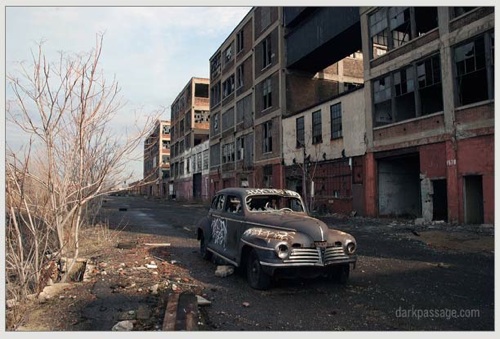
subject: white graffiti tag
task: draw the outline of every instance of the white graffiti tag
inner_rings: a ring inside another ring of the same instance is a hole
[[[214,240],[214,244],[222,246],[225,250],[226,245],[227,229],[226,221],[221,219],[216,218],[214,219],[213,219],[211,224],[212,230],[212,235]]]
[[[295,232],[280,231],[276,231],[267,229],[259,228],[252,228],[245,231],[244,235],[249,236],[255,236],[268,239],[275,239],[285,241],[292,239],[295,234]]]

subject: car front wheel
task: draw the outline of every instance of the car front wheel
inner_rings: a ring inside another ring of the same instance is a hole
[[[200,253],[203,259],[208,260],[210,260],[212,256],[212,254],[211,252],[207,250],[207,245],[205,237],[203,233],[202,233],[200,237]]]
[[[271,283],[271,276],[265,273],[262,268],[258,255],[255,250],[251,250],[248,257],[247,266],[247,279],[250,286],[255,289],[262,290],[268,289]]]
[[[332,270],[331,275],[332,279],[337,283],[342,284],[346,284],[349,278],[350,268],[349,264],[343,264],[338,266],[337,266]]]

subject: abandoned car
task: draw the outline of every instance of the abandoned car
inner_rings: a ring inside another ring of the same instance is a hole
[[[268,289],[271,285],[273,278],[286,278],[327,276],[343,284],[347,281],[351,267],[356,265],[356,242],[353,236],[342,231],[331,229],[323,222],[308,215],[307,209],[298,193],[290,190],[258,188],[226,188],[217,192],[212,200],[208,215],[199,221],[197,227],[197,237],[200,242],[200,252],[203,258],[208,260],[217,259],[239,268],[246,274],[249,285],[255,289]]]

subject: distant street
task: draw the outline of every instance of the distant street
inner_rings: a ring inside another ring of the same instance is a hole
[[[236,273],[226,278],[215,277],[216,265],[201,259],[195,234],[195,222],[207,212],[207,206],[186,203],[152,200],[136,197],[110,197],[104,205],[112,221],[112,226],[122,228],[124,232],[154,234],[168,237],[172,257],[182,266],[188,269],[190,276],[203,286],[211,305],[201,307],[202,321],[200,330],[231,331],[243,330],[268,331],[321,331],[344,330],[350,331],[407,330],[494,330],[494,256],[492,252],[472,253],[453,252],[432,248],[412,237],[408,225],[390,221],[360,218],[339,219],[331,217],[323,219],[332,227],[337,227],[354,235],[358,242],[358,264],[346,286],[337,285],[324,279],[279,281],[268,291],[251,290],[243,276]]]

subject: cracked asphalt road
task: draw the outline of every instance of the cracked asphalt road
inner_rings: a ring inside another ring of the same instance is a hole
[[[446,250],[432,247],[421,241],[410,230],[418,229],[405,221],[397,222],[379,219],[322,217],[332,227],[346,231],[355,236],[358,242],[358,264],[346,286],[336,285],[324,279],[288,280],[278,281],[269,291],[257,291],[250,288],[243,276],[236,274],[223,278],[214,276],[216,265],[200,259],[195,232],[196,221],[208,211],[205,206],[132,197],[114,197],[109,199],[106,208],[114,211],[118,207],[126,207],[127,211],[110,214],[121,219],[122,232],[154,235],[160,242],[168,238],[170,255],[198,286],[212,305],[200,307],[200,330],[231,331],[241,330],[260,331],[321,331],[344,330],[348,331],[409,330],[494,330],[494,254],[490,251],[463,252]]]
[[[352,233],[358,241],[358,263],[346,286],[336,285],[324,279],[277,281],[269,291],[257,291],[250,288],[243,276],[236,274],[223,278],[215,276],[216,265],[201,259],[195,233],[195,223],[208,211],[205,206],[132,197],[111,197],[103,204],[102,215],[109,223],[110,231],[89,228],[85,233],[89,242],[96,245],[87,256],[97,265],[88,281],[62,286],[62,292],[43,302],[36,303],[27,311],[18,331],[109,331],[117,322],[130,319],[134,324],[134,331],[161,331],[165,313],[165,303],[168,292],[190,291],[203,296],[212,303],[208,306],[199,306],[199,329],[203,331],[363,331],[494,331],[494,229],[470,225],[454,226],[450,225],[416,226],[412,221],[333,216],[321,218],[330,226]],[[150,270],[146,266],[153,259],[158,267]],[[148,243],[169,244],[151,248]],[[154,286],[158,287],[158,293],[151,293]],[[101,234],[107,241],[98,241]],[[120,243],[133,246],[120,247]]]

